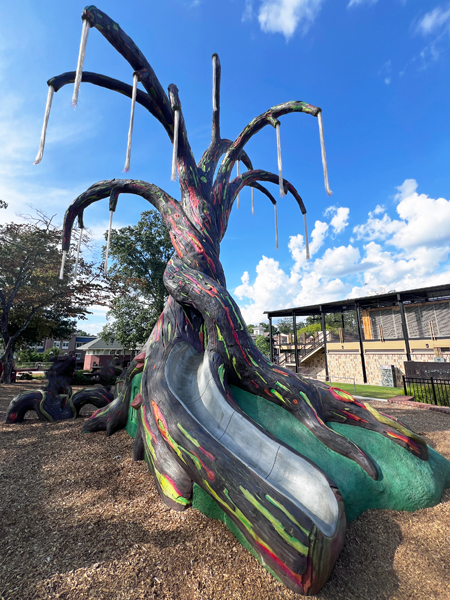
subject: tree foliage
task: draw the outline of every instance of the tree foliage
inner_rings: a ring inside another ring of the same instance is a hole
[[[91,304],[107,302],[108,292],[99,280],[99,274],[92,266],[81,259],[76,277],[59,280],[59,273],[62,255],[60,247],[61,231],[52,224],[51,220],[41,214],[32,222],[22,224],[10,223],[0,226],[0,325],[3,344],[3,353],[1,357],[4,381],[9,384],[15,348],[27,341],[37,341],[47,336],[69,337],[75,329],[76,319],[84,318]],[[69,257],[66,262],[68,268],[73,267],[74,260]]]
[[[255,344],[258,349],[264,356],[269,357],[270,355],[270,342],[268,337],[261,335],[256,338],[255,343]]]
[[[117,339],[124,348],[134,349],[145,343],[164,307],[168,294],[163,282],[163,276],[167,263],[174,251],[167,228],[158,212],[150,210],[142,213],[141,218],[136,226],[128,226],[111,232],[109,256],[113,259],[107,275],[111,277],[116,295],[107,316],[108,322],[101,332],[99,336],[106,340]]]

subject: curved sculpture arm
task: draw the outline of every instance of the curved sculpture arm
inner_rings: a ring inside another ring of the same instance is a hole
[[[224,139],[214,144],[212,143],[204,153],[198,164],[198,169],[202,171],[204,176],[205,176],[210,189],[212,187],[214,174],[221,157],[228,151],[233,142],[227,139]],[[245,150],[242,150],[239,159],[245,165],[247,169],[252,170],[253,166],[251,161]]]
[[[253,184],[259,181],[265,181],[277,184],[279,183],[279,175],[263,170],[255,170],[251,171],[247,171],[232,181],[228,188],[228,196],[227,200],[229,209],[230,211],[237,194],[246,186],[256,187]],[[294,186],[290,182],[283,178],[283,183],[285,192],[290,192],[296,200],[303,215],[307,213],[303,200]]]
[[[174,112],[169,99],[147,59],[131,38],[124,32],[118,24],[102,11],[94,6],[87,6],[82,13],[82,19],[88,21],[91,27],[95,27],[125,59],[130,64],[152,100],[152,113],[160,122],[166,130],[172,143],[174,138]],[[184,135],[180,136],[178,148],[178,154],[182,159],[184,167],[180,172],[180,183],[183,179],[188,186],[194,186],[197,175],[197,169],[190,145],[187,140],[187,134],[184,128]]]
[[[173,115],[168,97],[147,59],[131,38],[123,31],[121,27],[102,11],[92,5],[85,8],[82,14],[82,19],[88,21],[91,27],[96,28],[107,40],[125,59],[139,75],[140,80],[146,89],[149,95],[153,98],[157,112],[156,118],[160,121],[168,133],[172,141],[173,137]]]
[[[271,108],[257,117],[249,124],[245,127],[233,143],[227,152],[223,160],[218,173],[214,187],[216,191],[224,184],[228,182],[230,174],[235,162],[249,140],[264,127],[270,124],[275,127],[278,122],[278,117],[295,112],[303,112],[311,115],[317,117],[322,110],[319,108],[301,101],[291,101]]]
[[[121,81],[104,75],[86,71],[82,71],[82,83],[88,83],[120,93],[130,98],[132,97],[132,86]],[[56,93],[63,87],[68,84],[74,83],[76,72],[70,71],[51,78],[46,82],[53,87]],[[158,118],[157,106],[150,95],[138,89],[136,97],[136,102],[143,106],[156,118]]]
[[[138,195],[142,197],[152,204],[160,213],[169,202],[175,207],[179,207],[179,203],[160,188],[152,184],[139,180],[129,180],[131,179],[117,180],[113,179],[99,182],[90,187],[75,199],[66,211],[64,219],[62,249],[68,251],[70,244],[71,231],[75,218],[81,214],[88,206],[97,201],[110,197],[110,210],[114,211],[117,203],[119,193],[126,193]]]
[[[277,203],[273,195],[263,186],[256,182],[255,182],[248,184],[248,186],[258,190],[268,197],[271,202],[275,206]]]

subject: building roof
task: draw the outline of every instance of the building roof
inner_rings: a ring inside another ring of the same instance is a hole
[[[407,303],[421,303],[446,299],[450,300],[450,284],[445,284],[437,286],[403,291],[393,290],[387,293],[380,294],[355,298],[349,298],[337,301],[306,306],[296,307],[265,312],[270,318],[319,315],[323,313],[330,313],[343,312],[351,310],[355,310],[356,306],[366,309],[388,307],[396,305],[400,302]]]
[[[116,349],[123,349],[123,347],[117,340],[111,341],[113,342],[108,342],[100,338],[95,338],[95,339],[83,345],[78,347],[77,350],[82,350],[82,351],[98,349],[107,349],[111,350]]]

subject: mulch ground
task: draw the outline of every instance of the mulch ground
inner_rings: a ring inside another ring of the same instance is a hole
[[[180,513],[169,510],[161,502],[145,463],[134,463],[131,457],[133,440],[123,431],[107,439],[103,433],[80,434],[82,420],[48,424],[31,419],[21,425],[4,425],[7,404],[17,392],[39,386],[25,382],[9,386],[0,385],[0,600],[50,599],[79,600],[89,599],[270,600],[293,600],[300,597],[282,587],[238,543],[226,527],[193,509]],[[323,600],[450,600],[450,493],[449,489],[438,506],[411,513],[384,510],[368,511],[348,525],[345,545],[329,581],[317,597]],[[378,409],[400,418],[416,431],[422,433],[430,445],[450,459],[450,415],[373,402]]]

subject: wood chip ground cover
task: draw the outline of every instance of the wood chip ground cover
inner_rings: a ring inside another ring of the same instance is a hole
[[[80,434],[82,419],[49,425],[32,419],[21,425],[4,425],[7,405],[14,395],[23,390],[39,386],[34,383],[24,383],[0,387],[0,600],[62,599],[67,600],[101,599],[258,600],[293,600],[300,597],[282,587],[241,547],[225,526],[192,509],[182,513],[171,511],[162,504],[145,463],[134,463],[131,458],[133,440],[123,431],[107,439],[103,433]],[[345,545],[329,581],[317,597],[323,600],[450,600],[450,493],[449,489],[438,506],[413,513],[380,510],[367,512],[348,526]],[[373,403],[378,408],[400,418],[416,431],[422,433],[430,445],[450,459],[450,415]]]

